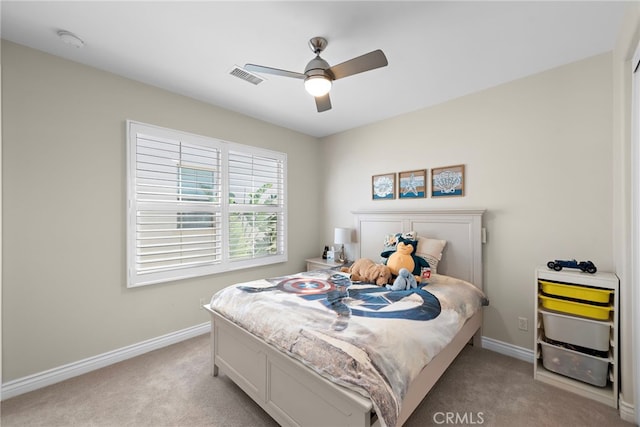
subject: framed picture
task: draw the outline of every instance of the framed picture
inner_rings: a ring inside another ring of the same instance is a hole
[[[395,199],[395,173],[389,173],[391,174],[376,175],[372,176],[372,196],[373,200]]]
[[[435,198],[439,197],[460,196],[464,196],[464,165],[456,165],[447,167],[433,168],[431,174],[431,196]]]
[[[426,197],[427,186],[426,179],[426,169],[401,172],[398,175],[399,186],[398,191],[398,198],[403,199],[422,198]]]

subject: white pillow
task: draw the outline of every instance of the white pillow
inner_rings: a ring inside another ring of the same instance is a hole
[[[416,255],[426,259],[429,264],[432,273],[437,273],[437,267],[439,262],[442,258],[442,253],[446,245],[447,241],[445,240],[432,239],[418,236],[418,242],[416,251]]]

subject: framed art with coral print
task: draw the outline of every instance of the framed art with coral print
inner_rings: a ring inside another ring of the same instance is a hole
[[[433,168],[431,172],[431,196],[434,198],[456,196],[464,196],[464,186],[465,182],[464,165],[456,165],[447,167]]]
[[[404,172],[400,172],[398,178],[399,184],[398,199],[407,199],[422,198],[426,197],[426,190],[427,186],[426,179],[426,169],[418,170]]]
[[[373,200],[384,200],[395,199],[395,173],[390,173],[388,174],[380,175],[376,175],[372,176],[372,196]]]

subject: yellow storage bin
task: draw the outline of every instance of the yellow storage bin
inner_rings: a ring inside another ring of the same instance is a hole
[[[610,313],[613,309],[613,306],[600,306],[566,300],[559,299],[540,294],[538,297],[542,303],[543,307],[548,309],[590,318],[600,320],[606,320],[610,318]]]
[[[608,303],[611,295],[614,291],[607,289],[596,289],[582,286],[551,282],[542,280],[539,280],[542,290],[545,294],[564,297],[598,303]]]

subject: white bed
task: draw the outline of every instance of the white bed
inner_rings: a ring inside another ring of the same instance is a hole
[[[219,368],[281,425],[290,426],[369,426],[380,424],[371,401],[355,391],[333,383],[302,363],[208,308],[212,318],[211,344],[212,348],[212,374],[217,377]],[[482,289],[482,243],[483,237],[482,210],[431,210],[410,212],[384,211],[354,211],[357,245],[355,258],[366,257],[378,261],[383,236],[398,232],[416,231],[419,235],[447,241],[444,255],[437,272],[465,280]],[[452,341],[429,362],[410,385],[403,399],[396,426],[404,423],[462,349],[473,338],[474,345],[480,345],[482,310],[478,310],[464,325]]]

